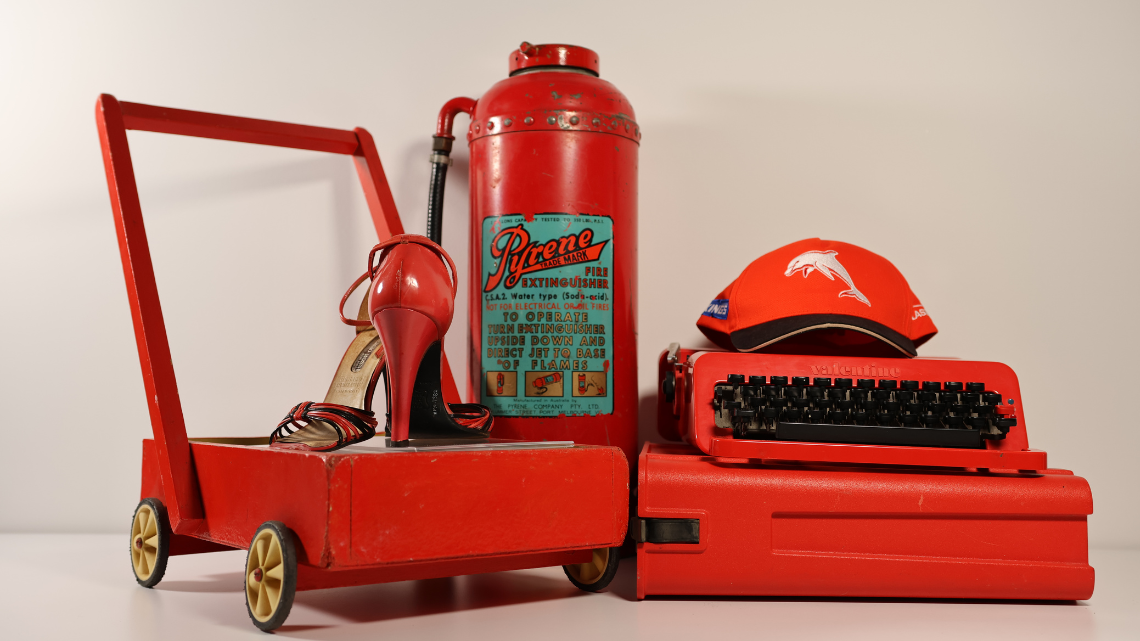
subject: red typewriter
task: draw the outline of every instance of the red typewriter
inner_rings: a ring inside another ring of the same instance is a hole
[[[638,597],[656,594],[774,595],[1075,600],[1091,597],[1095,575],[1087,560],[1087,517],[1093,510],[1088,482],[1068,471],[1047,468],[1046,452],[1029,449],[1025,414],[1015,373],[1006,364],[945,359],[880,359],[684,350],[674,345],[660,356],[659,370],[658,429],[663,437],[689,445],[646,444],[638,463]]]

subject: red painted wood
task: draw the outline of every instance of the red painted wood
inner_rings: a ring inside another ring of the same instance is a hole
[[[404,231],[371,135],[362,128],[349,131],[230,116],[117,101],[112,95],[102,94],[97,101],[96,116],[130,306],[157,452],[156,462],[167,494],[166,504],[174,533],[189,534],[201,530],[203,513],[155,279],[146,236],[126,131],[131,129],[352,155],[380,240]],[[451,370],[444,357],[443,381],[444,395],[449,401],[458,402],[459,397]]]
[[[356,133],[350,131],[192,111],[127,102],[121,102],[121,107],[125,129],[189,136],[352,155],[358,152],[359,142]]]
[[[744,463],[710,457],[689,446],[646,444],[639,464],[638,515],[643,518],[697,518],[700,522],[700,544],[638,544],[638,596],[664,594],[1024,599],[1087,599],[1093,592],[1094,571],[1088,564],[1087,516],[1092,513],[1092,497],[1087,481],[1066,471],[1047,470],[1042,474],[998,474],[930,469],[887,469],[846,466]]]
[[[314,453],[245,446],[195,442],[191,444],[199,477],[205,517],[194,538],[244,550],[260,525],[269,519],[283,522],[295,533],[299,564],[331,570],[372,568],[361,573],[311,573],[314,588],[546,566],[589,560],[585,550],[621,545],[627,530],[629,472],[626,460],[618,448],[590,446],[507,451],[411,452],[370,452],[355,448],[329,453]],[[167,502],[157,462],[160,458],[154,441],[144,440],[142,496]]]
[[[185,533],[195,527],[194,521],[202,518],[201,506],[192,466],[182,410],[145,230],[125,128],[119,104],[113,96],[104,94],[97,100],[96,115],[111,201],[143,378],[161,472],[169,491],[168,512],[174,533]]]
[[[613,448],[565,448],[509,451],[417,453],[411,456],[353,457],[352,548],[348,564],[392,563],[433,558],[456,558],[574,548],[599,548],[619,545],[625,537],[628,508],[628,467],[620,451]]]

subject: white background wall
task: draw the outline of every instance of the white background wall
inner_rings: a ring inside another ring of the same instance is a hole
[[[669,342],[699,343],[695,321],[709,300],[753,258],[789,242],[814,235],[858,244],[891,259],[903,271],[942,332],[920,352],[1008,362],[1020,375],[1031,444],[1091,481],[1097,506],[1089,527],[1093,546],[1140,546],[1136,473],[1140,446],[1136,247],[1140,200],[1140,9],[1135,2],[849,2],[553,3],[234,3],[4,3],[0,14],[0,531],[122,531],[137,500],[141,441],[150,429],[93,116],[94,98],[104,91],[129,101],[342,128],[365,126],[375,137],[407,229],[423,230],[429,143],[438,107],[455,95],[477,96],[507,73],[507,55],[520,41],[581,43],[600,52],[602,74],[630,97],[645,135],[641,149],[640,394],[653,395],[655,355]],[[294,402],[321,398],[351,332],[336,321],[335,305],[375,240],[351,162],[343,157],[135,132],[129,136],[190,435],[265,435]],[[460,146],[447,196],[445,246],[466,265],[466,150]],[[462,340],[447,348],[456,366],[464,364]],[[642,415],[642,434],[650,433],[653,416]]]

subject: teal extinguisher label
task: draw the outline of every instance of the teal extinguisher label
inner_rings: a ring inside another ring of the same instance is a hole
[[[484,218],[482,233],[482,401],[495,415],[544,417],[611,414],[613,410],[612,382],[613,290],[613,223],[609,217],[585,214],[543,213],[528,217],[518,214]]]

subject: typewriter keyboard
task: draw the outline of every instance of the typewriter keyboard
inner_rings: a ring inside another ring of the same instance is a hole
[[[716,427],[732,430],[733,438],[911,446],[985,448],[985,439],[1003,439],[1017,422],[1013,406],[1004,404],[1002,395],[980,382],[945,382],[908,380],[748,376],[733,373],[725,382],[714,386],[714,414]]]

